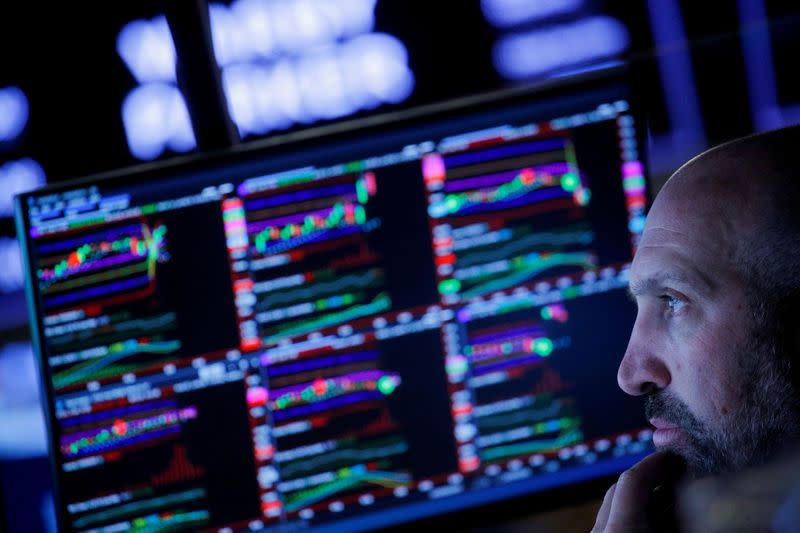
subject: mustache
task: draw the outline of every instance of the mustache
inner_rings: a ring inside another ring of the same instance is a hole
[[[694,434],[700,434],[704,432],[704,424],[696,417],[691,412],[686,404],[679,399],[662,391],[651,394],[645,398],[645,413],[648,420],[654,418],[659,418],[669,423],[679,426],[688,432]]]

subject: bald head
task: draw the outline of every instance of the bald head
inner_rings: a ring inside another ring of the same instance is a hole
[[[800,126],[793,126],[735,140],[706,151],[685,164],[669,179],[660,192],[648,216],[648,229],[668,229],[692,234],[724,266],[734,268],[752,281],[754,277],[760,282],[780,276],[780,283],[786,283],[791,276],[800,287],[800,268],[792,266],[800,241]],[[646,230],[644,244],[650,236]]]
[[[800,379],[794,379],[800,358],[800,334],[795,343],[787,333],[800,331],[800,312],[793,317],[785,311],[800,292],[800,128],[794,127],[741,139],[707,151],[680,168],[663,187],[653,205],[630,270],[630,289],[638,305],[637,319],[617,375],[620,386],[631,395],[647,395],[647,415],[655,427],[654,444],[681,454],[696,473],[732,471],[764,461],[785,443],[800,435]]]

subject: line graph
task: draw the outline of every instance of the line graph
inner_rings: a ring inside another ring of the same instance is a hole
[[[297,406],[320,402],[355,392],[368,391],[377,391],[386,395],[392,394],[401,382],[399,374],[375,370],[368,370],[325,379],[321,379],[272,391],[274,399],[271,404],[272,409],[278,411]]]
[[[595,255],[590,252],[557,252],[553,253],[533,253],[504,260],[493,262],[476,267],[456,270],[456,277],[462,287],[467,286],[461,293],[462,297],[468,299],[477,296],[514,287],[535,277],[551,269],[559,267],[578,267],[585,271],[591,271],[597,269],[597,261]],[[487,281],[482,281],[490,276],[503,276]],[[476,283],[470,286],[471,281]]]
[[[129,339],[121,342],[115,342],[109,345],[96,348],[97,357],[92,360],[77,364],[67,370],[53,374],[53,384],[57,389],[77,383],[109,375],[98,371],[105,369],[112,374],[119,373],[119,368],[107,368],[121,360],[141,354],[158,354],[162,355],[175,353],[181,348],[181,342],[177,340]]]
[[[60,448],[65,457],[71,458],[80,457],[119,448],[179,431],[181,423],[196,418],[198,413],[196,407],[192,406],[186,408],[165,410],[160,413],[127,419],[117,419],[112,424],[100,426],[91,429],[72,432],[61,437]]]
[[[368,470],[363,464],[337,471],[334,480],[324,483],[317,487],[300,491],[285,496],[286,510],[292,512],[327,498],[335,494],[349,490],[365,484],[372,484],[391,488],[410,485],[411,476],[406,473],[375,471]]]
[[[451,304],[535,284],[537,280],[575,273],[594,271],[599,267],[595,248],[596,235],[588,209],[591,196],[587,178],[578,165],[572,140],[567,132],[554,132],[538,138],[534,136],[485,147],[478,146],[438,157],[437,164],[429,164],[427,180],[440,184],[429,195],[428,212],[435,221],[433,232],[440,295],[443,303]]]
[[[273,344],[284,338],[298,335],[344,323],[351,320],[391,309],[391,299],[387,293],[379,293],[370,303],[352,306],[344,310],[330,313],[320,317],[306,320],[293,321],[282,324],[274,328],[274,332],[263,339],[265,344]]]
[[[555,400],[545,407],[538,409],[533,408],[517,410],[511,413],[503,413],[482,417],[477,417],[477,423],[481,431],[495,431],[499,429],[507,428],[556,416],[564,406],[563,400]]]
[[[137,224],[125,224],[118,227],[112,227],[102,232],[92,232],[81,238],[71,238],[64,241],[46,242],[38,245],[39,263],[37,278],[45,309],[50,310],[61,307],[79,304],[87,300],[113,296],[132,291],[150,291],[154,288],[157,264],[169,261],[167,239],[168,227],[158,222],[152,223],[142,218]]]
[[[547,439],[542,439],[524,443],[504,445],[486,449],[481,451],[481,459],[488,462],[529,454],[555,451],[566,446],[579,443],[583,440],[583,433],[578,429],[571,429],[560,434],[556,437]]]
[[[316,299],[322,296],[349,290],[379,287],[383,281],[383,270],[378,267],[353,272],[328,281],[306,284],[296,289],[270,293],[262,298],[257,305],[257,310],[262,310],[293,302],[305,301],[309,299]],[[319,277],[313,276],[314,280]]]
[[[281,473],[284,478],[290,479],[299,475],[305,475],[323,469],[329,469],[339,467],[342,463],[351,464],[355,462],[364,462],[371,461],[405,453],[409,448],[408,444],[400,437],[396,436],[388,439],[378,439],[347,448],[340,448],[317,457],[281,464]]]
[[[88,347],[93,348],[124,339],[136,331],[145,331],[152,335],[164,332],[174,328],[177,322],[177,315],[173,312],[160,313],[139,318],[131,318],[131,313],[124,311],[107,315],[108,322],[103,324],[98,327],[56,334],[48,338],[48,342],[55,347],[59,354],[50,358],[51,365],[56,366],[62,364],[60,360],[83,359],[80,355],[66,352],[82,350]],[[94,357],[95,352],[91,351],[91,356]]]
[[[311,179],[288,183],[285,188],[260,189],[247,195],[244,202],[247,230],[250,237],[251,269],[254,276],[254,317],[262,345],[269,347],[285,339],[310,333],[391,309],[392,298],[386,289],[387,278],[372,240],[382,226],[382,220],[373,207],[379,185],[375,173],[350,165],[347,171],[321,179]]]
[[[570,228],[566,228],[545,232],[534,232],[530,225],[520,227],[508,232],[503,245],[494,246],[487,250],[475,249],[460,256],[458,264],[459,268],[464,268],[479,264],[489,263],[507,258],[513,257],[522,252],[544,246],[551,247],[559,247],[571,245],[590,245],[595,238],[594,233],[586,223]]]
[[[550,304],[537,310],[512,308],[490,316],[467,321],[464,326],[466,339],[462,352],[470,363],[470,376],[467,381],[476,398],[473,413],[478,435],[475,440],[482,462],[490,463],[537,453],[552,452],[583,440],[582,419],[577,413],[577,402],[574,396],[574,385],[565,381],[551,360],[557,360],[571,344],[568,327],[570,312],[564,304]]]
[[[152,498],[133,502],[118,506],[111,509],[87,514],[80,517],[72,522],[73,527],[78,528],[82,528],[106,521],[116,519],[138,513],[160,509],[169,506],[185,504],[207,497],[207,491],[202,488],[197,488]]]

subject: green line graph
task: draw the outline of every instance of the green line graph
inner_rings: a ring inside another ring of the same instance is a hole
[[[337,474],[337,479],[314,488],[301,491],[285,498],[285,507],[287,512],[292,512],[325,499],[337,493],[351,489],[362,484],[373,484],[391,488],[408,485],[411,481],[411,476],[405,473],[377,471],[368,471],[363,468],[357,469],[342,469]]]
[[[555,253],[547,255],[535,254],[514,258],[511,262],[513,270],[509,275],[479,284],[461,292],[462,298],[469,298],[510,288],[522,283],[551,268],[562,266],[575,266],[580,267],[587,271],[596,269],[596,265],[592,254],[585,252],[572,252],[570,253]]]
[[[180,349],[182,343],[178,340],[141,342],[135,339],[130,339],[123,342],[114,343],[109,346],[106,355],[99,358],[83,362],[53,376],[53,383],[56,388],[68,386],[81,381],[87,377],[97,380],[100,375],[99,371],[110,368],[113,363],[126,358],[141,354],[170,354]],[[142,365],[131,365],[135,368]]]
[[[263,338],[263,342],[269,344],[274,343],[283,338],[317,330],[339,324],[351,320],[387,310],[391,308],[391,299],[387,293],[380,293],[370,303],[351,307],[345,310],[329,314],[316,319],[296,321],[276,327],[274,333]]]
[[[544,439],[515,444],[492,447],[480,450],[480,456],[482,460],[487,461],[502,459],[509,457],[556,450],[560,448],[581,442],[584,438],[581,429],[574,428],[563,432],[558,437],[551,439]]]
[[[379,441],[374,441],[350,448],[341,448],[313,459],[306,459],[281,465],[281,474],[284,479],[289,479],[300,474],[305,474],[323,468],[329,469],[337,466],[343,462],[356,460],[362,462],[401,454],[408,450],[408,444],[396,437]]]

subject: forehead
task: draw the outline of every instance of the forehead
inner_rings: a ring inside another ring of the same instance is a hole
[[[737,220],[720,202],[720,198],[701,188],[687,187],[673,187],[662,191],[648,216],[647,223],[631,268],[631,286],[648,278],[663,277],[713,287],[718,280],[729,278],[734,272],[737,246],[742,236]]]

